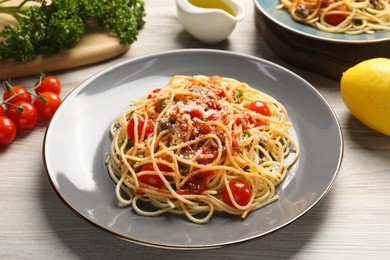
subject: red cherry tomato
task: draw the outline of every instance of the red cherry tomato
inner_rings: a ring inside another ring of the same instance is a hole
[[[263,101],[253,101],[255,102],[251,102],[248,106],[248,109],[257,113],[261,114],[265,116],[271,116],[271,114],[270,109],[267,103]]]
[[[0,106],[0,116],[5,116],[6,112],[5,114],[5,110],[3,106],[1,104]]]
[[[14,86],[6,85],[6,90],[3,94],[3,101],[4,101],[8,100],[6,104],[7,108],[9,108],[13,105],[7,104],[10,103],[14,104],[21,101],[25,101],[31,103],[32,99],[31,95],[26,87],[17,85]],[[10,83],[5,83],[8,84]]]
[[[15,123],[9,118],[5,116],[0,116],[0,146],[7,145],[9,144],[15,139],[16,133],[17,132]]]
[[[145,123],[145,119],[141,116],[133,116],[129,122],[128,123],[127,128],[128,136],[132,139],[134,139],[135,135],[135,119],[133,118],[136,118],[138,125],[137,129],[138,131],[138,136],[140,136],[142,132]],[[146,136],[147,136],[152,133],[153,133],[154,129],[154,124],[152,120],[148,120],[146,127],[145,137]]]
[[[218,114],[216,113],[213,113],[209,114],[206,118],[207,121],[216,121],[218,118]]]
[[[163,187],[164,183],[161,179],[157,173],[155,174],[145,174],[138,177],[138,180],[141,182],[157,188],[159,188]],[[146,164],[142,166],[141,171],[154,171],[154,168],[152,164],[150,163],[151,164]]]
[[[158,169],[161,171],[165,171],[167,172],[173,170],[168,166],[164,164],[158,163],[157,162]],[[154,169],[154,168],[152,163],[149,163],[142,166],[141,170],[146,171],[146,170],[149,171],[153,171]]]
[[[333,14],[329,14],[325,15],[324,19],[326,23],[327,23],[331,25],[336,26],[338,25],[346,19],[346,15],[343,14],[339,14],[335,13]]]
[[[52,92],[58,95],[60,95],[62,87],[61,84],[60,80],[55,76],[47,76],[43,74],[40,76],[40,80],[35,84],[36,88],[35,91],[37,94],[45,92]]]
[[[38,120],[38,112],[34,106],[32,104],[25,101],[22,101],[17,103],[9,109],[8,114],[9,118],[14,122],[17,128],[18,129],[27,130],[33,128],[36,124]]]
[[[51,118],[54,114],[60,105],[62,101],[60,97],[60,96],[53,92],[42,92],[41,94],[40,92],[34,102],[34,106],[35,106],[39,114],[40,115],[45,118]]]
[[[250,200],[252,196],[252,191],[250,185],[243,181],[239,179],[235,179],[229,182],[229,186],[232,192],[235,202],[240,205],[243,206],[247,205]],[[229,196],[229,194],[226,185],[222,190],[222,200],[227,204],[232,207],[235,207],[232,202]]]
[[[201,134],[205,135],[211,133],[213,131],[212,127],[208,124],[202,121],[198,120],[197,120],[193,122],[193,127],[198,130],[196,131],[200,134]]]
[[[192,108],[189,112],[190,117],[193,118],[202,118],[203,114],[203,113],[200,109],[194,108]]]

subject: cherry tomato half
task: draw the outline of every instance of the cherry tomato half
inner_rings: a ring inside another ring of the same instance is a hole
[[[133,116],[129,122],[128,123],[127,128],[128,136],[132,139],[134,139],[135,135],[135,119],[133,118],[136,118],[138,125],[137,129],[138,135],[139,137],[141,134],[145,123],[145,119],[141,116]],[[152,120],[148,120],[146,127],[145,137],[146,136],[150,135],[149,134],[153,133],[154,129],[154,124]]]
[[[27,130],[33,128],[36,124],[38,120],[38,112],[34,106],[30,103],[25,101],[22,101],[17,103],[9,109],[8,114],[9,118],[14,122],[17,128],[18,129]]]
[[[261,114],[265,116],[271,116],[271,114],[270,109],[267,103],[263,101],[253,101],[255,102],[251,102],[248,106],[248,109],[257,113]]]
[[[170,166],[161,163],[157,163],[158,168],[160,171],[164,171],[167,172],[172,170]],[[149,163],[142,166],[144,167],[140,169],[145,171],[147,171],[145,170],[152,171],[154,170],[153,164],[151,163]]]
[[[41,94],[40,92],[34,102],[34,106],[35,106],[39,114],[40,115],[45,118],[51,118],[54,114],[60,105],[62,101],[60,97],[56,93],[52,92],[42,92]]]
[[[8,86],[7,85],[6,90],[3,94],[3,101],[8,100],[8,101],[6,104],[7,108],[10,108],[12,105],[8,103],[16,104],[15,103],[22,101],[30,102],[31,104],[32,99],[31,95],[26,87],[18,85],[14,85],[16,86]],[[9,98],[14,97],[11,99]]]
[[[36,88],[35,91],[38,95],[38,93],[48,92],[52,92],[58,95],[60,95],[62,87],[61,84],[60,80],[55,76],[47,76],[43,74],[43,75],[40,76],[40,80],[35,84]]]
[[[0,146],[9,144],[15,139],[16,133],[17,132],[15,123],[9,118],[5,116],[0,116]]]
[[[235,179],[229,182],[229,186],[232,192],[234,199],[236,203],[242,206],[245,206],[250,200],[252,195],[252,191],[250,185],[240,179]],[[235,207],[232,202],[229,196],[229,194],[226,185],[222,190],[222,200],[227,204],[232,207]]]
[[[139,175],[138,180],[141,182],[157,188],[159,188],[163,187],[164,183],[159,176],[160,175],[154,174],[145,174],[140,176]],[[141,171],[154,171],[154,168],[152,164],[150,163],[151,164],[146,164],[142,166]]]
[[[204,113],[202,112],[203,111],[197,108],[193,108],[187,112],[189,113],[189,114],[191,118],[202,118],[202,117]]]
[[[329,14],[325,15],[324,19],[326,23],[327,23],[331,25],[336,26],[338,25],[346,19],[346,15],[343,14],[339,14],[335,13],[333,14]]]

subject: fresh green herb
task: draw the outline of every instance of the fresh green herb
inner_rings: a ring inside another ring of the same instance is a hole
[[[360,19],[354,19],[354,24],[358,26],[363,24],[363,21]]]
[[[123,139],[119,139],[118,142],[118,147],[122,147],[124,145],[125,141]],[[129,141],[126,143],[125,149],[128,150],[134,145]]]
[[[246,172],[250,172],[250,165],[249,167],[248,165],[244,167],[243,170]]]
[[[156,104],[156,108],[158,112],[162,112],[169,102],[169,99],[161,99],[163,100],[159,100]]]
[[[243,95],[242,91],[239,89],[237,89],[235,93],[235,100],[237,103],[241,103],[241,98]]]
[[[0,37],[2,40],[0,43],[0,59],[4,60],[11,59],[17,63],[21,63],[33,60],[38,54],[54,54],[75,47],[86,32],[87,28],[94,22],[98,24],[101,28],[106,28],[117,36],[121,44],[131,44],[137,39],[138,33],[145,23],[143,19],[145,12],[143,0],[52,0],[50,4],[43,0],[25,0],[18,5],[14,6],[4,5],[8,0],[0,0],[0,13],[6,13],[12,15],[17,21],[17,25],[7,24],[0,32]],[[25,5],[28,3],[34,3],[39,5]]]
[[[243,133],[243,137],[241,138],[245,139],[249,138],[249,132],[248,131],[244,131]]]

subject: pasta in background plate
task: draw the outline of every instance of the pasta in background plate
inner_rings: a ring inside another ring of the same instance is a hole
[[[290,134],[291,125],[285,107],[272,97],[234,79],[217,76],[186,76],[178,75],[171,78],[166,87],[150,90],[149,94],[136,100],[111,125],[112,141],[110,155],[107,162],[110,175],[116,184],[116,196],[123,206],[131,205],[138,214],[146,216],[154,216],[169,212],[184,214],[194,223],[203,223],[209,221],[215,211],[222,211],[245,218],[251,211],[261,208],[278,199],[275,189],[284,179],[289,168],[297,159],[299,154],[299,147]],[[154,210],[144,206],[143,202],[153,205]]]
[[[371,34],[379,30],[390,30],[390,4],[389,0],[281,0],[281,4],[276,8],[280,9],[284,8],[289,11],[294,20],[308,24],[324,31],[337,33],[356,34],[366,33]]]

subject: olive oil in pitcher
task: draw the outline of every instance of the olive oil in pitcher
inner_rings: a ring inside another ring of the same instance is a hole
[[[228,13],[233,16],[235,16],[235,13],[233,9],[227,4],[222,0],[188,0],[188,2],[195,6],[202,8],[211,8],[220,9]]]

